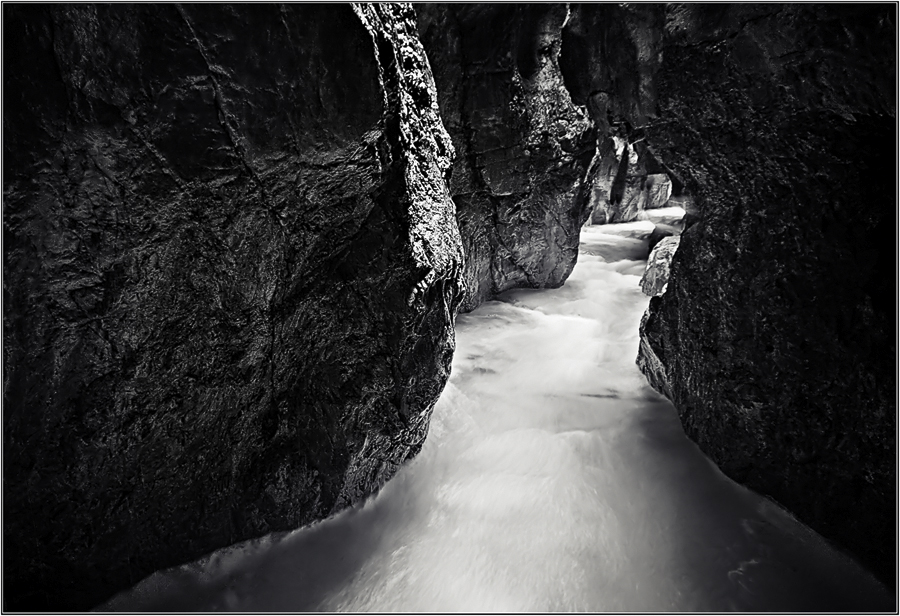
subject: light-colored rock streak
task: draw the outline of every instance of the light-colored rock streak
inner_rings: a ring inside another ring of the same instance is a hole
[[[662,295],[665,291],[669,276],[670,263],[678,247],[680,240],[680,236],[671,236],[662,238],[649,255],[647,267],[641,280],[642,292],[651,297]]]

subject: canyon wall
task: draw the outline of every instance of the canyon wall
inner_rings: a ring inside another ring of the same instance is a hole
[[[4,333],[5,597],[6,609],[86,609],[159,568],[184,562],[232,542],[321,519],[377,490],[422,444],[433,404],[446,380],[453,347],[452,321],[459,307],[467,310],[511,287],[560,286],[575,265],[580,227],[589,214],[585,176],[595,151],[594,126],[567,96],[557,61],[567,6],[421,5],[417,19],[410,6],[115,6],[6,6]],[[437,91],[418,33],[425,40],[439,84]]]
[[[573,105],[564,86],[558,63],[561,29],[567,17],[566,5],[515,5],[417,4],[420,36],[430,60],[437,87],[441,113],[457,152],[450,183],[466,257],[464,279],[467,290],[462,310],[469,310],[507,289],[522,287],[558,287],[569,276],[577,258],[580,228],[590,213],[585,175],[595,151],[594,131],[584,111]]]
[[[438,115],[437,96],[410,6],[290,5],[5,5],[4,14],[4,606],[6,610],[85,610],[157,569],[176,565],[233,542],[320,519],[376,490],[424,441],[431,409],[447,378],[453,347],[452,322],[460,300],[461,244],[446,181],[454,149]]]
[[[896,541],[895,262],[895,9],[887,5],[750,5],[576,5],[564,31],[560,64],[574,102],[587,105],[601,137],[614,134],[648,151],[670,171],[675,191],[693,194],[700,219],[683,233],[664,295],[652,299],[641,329],[639,364],[654,387],[672,399],[687,434],[732,478],[778,501],[818,532],[850,552],[888,584],[895,584]]]
[[[560,286],[575,265],[581,223],[627,220],[668,197],[697,209],[673,257],[666,291],[653,300],[643,323],[640,365],[654,386],[674,401],[689,436],[732,477],[775,499],[892,583],[895,550],[894,195],[894,14],[888,6],[788,5],[428,5],[348,6],[6,5],[4,9],[4,608],[8,610],[85,610],[157,569],[185,562],[233,542],[319,520],[377,490],[421,446],[453,352],[453,317],[512,287]]]

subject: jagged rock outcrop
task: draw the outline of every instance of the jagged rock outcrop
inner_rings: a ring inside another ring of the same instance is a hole
[[[683,233],[665,294],[652,300],[643,324],[639,363],[654,386],[674,401],[687,434],[731,477],[779,501],[821,534],[847,549],[891,586],[896,580],[895,229],[894,134],[895,10],[885,5],[579,5],[564,30],[561,66],[574,101],[588,106],[602,138],[624,125],[628,142],[639,142],[672,171],[674,195],[682,194],[677,178],[694,198],[700,219]]]
[[[643,293],[652,297],[661,296],[664,292],[668,281],[671,261],[680,242],[680,236],[668,236],[660,239],[653,247],[650,253],[645,271],[640,282]]]
[[[685,199],[685,187],[679,176],[656,156],[644,138],[645,98],[653,102],[655,94],[652,75],[660,59],[652,55],[661,35],[661,8],[636,5],[606,8],[616,21],[603,26],[610,41],[595,40],[592,22],[583,20],[580,6],[573,4],[563,34],[563,52],[560,58],[561,70],[577,104],[586,106],[597,129],[598,151],[589,171],[591,220],[595,224],[625,222],[637,219],[643,210],[664,206],[670,197]],[[618,11],[627,14],[630,19],[619,19]],[[621,47],[612,41],[624,43]]]
[[[666,207],[669,203],[672,192],[672,183],[668,176],[664,173],[659,173],[655,174],[648,174],[644,179],[644,188],[646,192],[645,203],[644,209],[656,209]]]
[[[435,75],[441,113],[457,152],[450,185],[466,255],[464,278],[468,290],[462,310],[469,310],[506,289],[521,287],[555,287],[561,285],[571,272],[577,257],[580,229],[589,214],[584,176],[595,150],[594,134],[587,116],[572,104],[559,72],[560,31],[568,13],[565,5],[493,5],[425,4],[417,6],[420,35]]]
[[[4,7],[4,610],[85,610],[157,569],[185,562],[233,542],[320,519],[374,491],[422,445],[432,407],[446,380],[453,347],[452,321],[459,303],[461,245],[445,180],[454,150],[439,118],[435,89],[409,6],[389,5],[17,5]]]
[[[672,181],[649,151],[636,144],[628,144],[626,137],[620,138],[614,133],[613,138],[601,140],[596,159],[589,174],[591,219],[592,224],[602,224],[627,222],[639,219],[644,210],[666,207],[672,192]],[[627,131],[623,128],[617,131],[627,135]]]

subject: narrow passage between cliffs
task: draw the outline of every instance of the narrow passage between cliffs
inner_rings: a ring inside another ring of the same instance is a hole
[[[151,611],[644,611],[864,611],[893,609],[893,598],[875,580],[770,501],[728,480],[684,435],[674,408],[650,388],[635,366],[639,321],[650,300],[639,289],[652,221],[584,228],[578,265],[559,290],[516,290],[457,319],[457,348],[450,380],[435,410],[429,436],[420,455],[366,503],[310,527],[232,546],[193,564],[156,573],[99,609]]]

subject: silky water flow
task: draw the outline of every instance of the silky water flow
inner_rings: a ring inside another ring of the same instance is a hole
[[[638,288],[653,222],[647,221],[584,228],[579,260],[569,280],[558,290],[514,290],[457,319],[457,346],[450,379],[434,411],[430,433],[419,456],[404,466],[378,495],[327,520],[290,533],[280,533],[222,549],[194,563],[156,573],[98,609],[133,611],[804,611],[894,611],[894,595],[850,560],[771,501],[729,480],[684,436],[674,407],[650,388],[635,365],[639,322],[650,300]],[[672,209],[647,214],[672,223]]]

